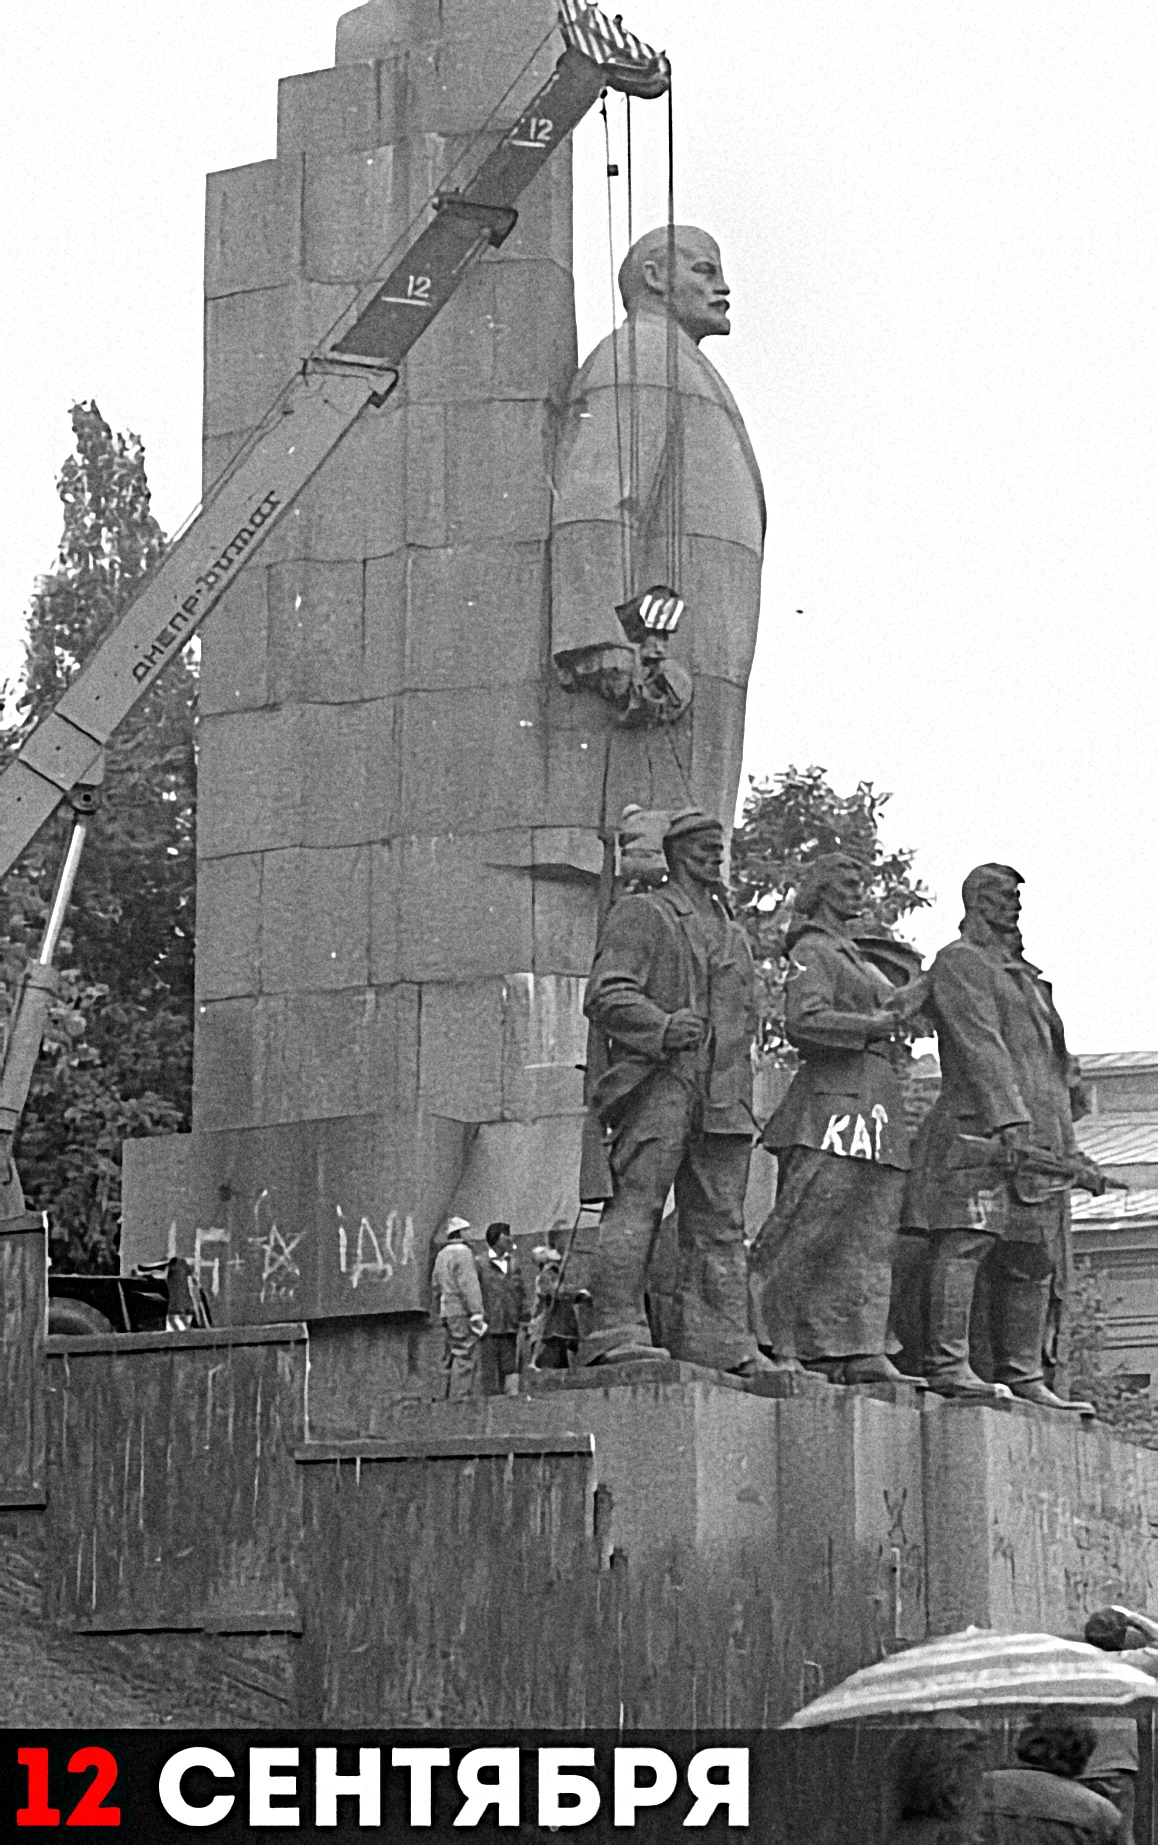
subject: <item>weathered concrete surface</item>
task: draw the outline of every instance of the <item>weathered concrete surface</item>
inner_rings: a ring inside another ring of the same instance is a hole
[[[302,1325],[47,1341],[46,1502],[39,1508],[0,1508],[0,1642],[7,1665],[0,1714],[6,1723],[577,1725],[758,1728],[776,1722],[851,1671],[931,1632],[976,1621],[1072,1632],[1091,1601],[1144,1600],[1158,1577],[1158,1533],[1148,1517],[1158,1491],[1158,1458],[1064,1417],[943,1405],[904,1389],[848,1390],[813,1379],[765,1381],[760,1394],[721,1376],[674,1364],[628,1382],[597,1378],[459,1405],[435,1402],[437,1334],[424,1315],[379,1313]]]
[[[542,1229],[574,1212],[584,1036],[581,994],[592,946],[600,855],[570,827],[574,798],[552,752],[547,571],[554,408],[575,369],[569,147],[560,149],[522,201],[515,234],[476,269],[407,362],[401,387],[385,409],[367,413],[204,627],[199,768],[197,1009],[192,1143],[125,1151],[125,1253],[129,1261],[228,1240],[215,1308],[223,1321],[294,1314],[408,1311],[424,1301],[429,1235],[460,1185],[476,1210]],[[214,478],[300,361],[401,236],[531,54],[515,112],[557,58],[553,0],[475,0],[470,6],[373,2],[339,22],[337,65],[281,84],[277,158],[209,177],[206,228],[205,476]],[[342,1282],[338,1230],[364,1222],[380,1243],[390,1222],[412,1239],[392,1285]],[[273,1222],[293,1253],[271,1276],[265,1248]],[[513,1208],[497,1173],[497,1141],[518,1175]],[[334,1165],[335,1133],[351,1153],[348,1175]]]
[[[305,1328],[286,1326],[168,1335],[109,1335],[49,1340],[48,1370],[50,1547],[45,1586],[47,1617],[68,1631],[82,1633],[187,1631],[293,1633],[300,1629],[294,1557],[301,1515],[297,1485],[288,1455],[304,1428],[306,1363]],[[199,1530],[190,1530],[194,1507]]]
[[[42,1220],[33,1214],[0,1223],[0,1507],[43,1504],[45,1451],[43,1362],[47,1298],[47,1242]]]
[[[5,1664],[0,1679],[0,1724],[6,1727],[92,1726],[261,1727],[293,1724],[296,1707],[293,1648],[299,1644],[290,1635],[159,1631],[110,1634],[79,1633],[48,1618],[45,1593],[54,1586],[51,1512],[0,1510],[0,1650]]]
[[[1158,1453],[1117,1441],[1105,1427],[1062,1412],[992,1411],[932,1399],[922,1418],[931,1633],[951,1633],[970,1623],[1010,1630],[1080,1633],[1089,1610],[1120,1600],[1140,1608],[1158,1597]]]
[[[375,1459],[372,1446],[339,1467],[304,1466],[307,1555],[326,1556],[333,1592],[324,1639],[304,1663],[303,1700],[309,1721],[414,1721],[688,1726],[774,1722],[812,1694],[814,1681],[832,1682],[897,1640],[924,1634],[919,1413],[823,1387],[778,1402],[705,1381],[558,1391],[473,1405],[399,1408],[393,1429],[413,1451],[407,1458]],[[572,1455],[502,1457],[502,1437],[592,1434],[595,1461]],[[473,1434],[494,1437],[494,1457],[454,1458],[454,1438]],[[440,1532],[438,1567],[421,1568],[423,1530]],[[504,1563],[496,1571],[485,1562],[481,1533],[494,1529]],[[321,1574],[307,1566],[306,1579],[321,1593]]]

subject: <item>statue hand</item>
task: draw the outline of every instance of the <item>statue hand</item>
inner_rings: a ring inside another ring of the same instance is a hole
[[[678,1052],[696,1049],[704,1041],[706,1022],[689,1009],[679,1009],[670,1016],[663,1038],[663,1049],[667,1052]]]
[[[894,1012],[886,1008],[868,1015],[866,1022],[866,1041],[871,1042],[884,1039],[890,1039],[899,1034],[902,1028],[901,1022]]]
[[[666,650],[656,649],[646,657],[642,657],[633,678],[627,703],[621,710],[621,720],[625,725],[649,728],[673,723],[681,718],[692,702],[693,686],[691,676],[685,667],[666,658]]]
[[[626,645],[596,645],[575,650],[557,657],[556,664],[563,684],[570,690],[592,692],[611,703],[620,711],[626,710],[631,702],[636,673],[634,649]]]
[[[1029,1148],[1033,1143],[1031,1126],[1027,1123],[1014,1123],[1001,1128],[998,1132],[1002,1145],[1008,1149],[1021,1150]]]
[[[929,997],[931,990],[931,978],[926,972],[920,975],[890,996],[883,1007],[885,1011],[906,1022],[912,1020],[922,1009]]]

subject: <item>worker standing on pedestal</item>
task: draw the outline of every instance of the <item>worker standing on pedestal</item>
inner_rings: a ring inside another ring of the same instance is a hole
[[[446,1377],[446,1398],[451,1401],[464,1400],[480,1393],[479,1345],[487,1330],[479,1278],[471,1251],[463,1240],[463,1234],[469,1227],[469,1221],[457,1216],[448,1221],[445,1244],[435,1259],[432,1274],[432,1291],[444,1332],[443,1371]]]
[[[529,1317],[523,1279],[509,1223],[495,1222],[488,1225],[485,1235],[486,1248],[475,1257],[487,1329],[481,1344],[482,1391],[484,1395],[501,1394],[517,1387],[519,1332]]]
[[[652,1339],[644,1304],[646,1274],[668,1194],[674,1188],[678,1220],[679,1271],[668,1342],[672,1356],[745,1376],[777,1368],[760,1355],[749,1318],[747,1255],[743,1240],[743,1207],[751,1153],[752,1045],[757,1021],[754,967],[746,933],[732,918],[721,891],[725,831],[718,819],[696,808],[674,816],[663,840],[669,881],[661,888],[619,898],[601,928],[585,1004],[587,1015],[605,1039],[606,1067],[593,1092],[594,1105],[611,1138],[609,1154],[613,1196],[602,1217],[580,1360],[586,1364],[669,1357]]]

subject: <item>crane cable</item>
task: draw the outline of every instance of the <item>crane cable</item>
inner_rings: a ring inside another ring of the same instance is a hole
[[[667,219],[665,397],[665,450],[661,467],[665,489],[667,586],[679,595],[683,577],[684,531],[684,427],[682,399],[680,395],[680,327],[673,309],[676,263],[675,208],[675,132],[672,90],[669,84],[667,118]],[[688,803],[694,804],[695,799],[690,778],[690,760],[686,766],[677,747],[673,725],[664,725],[663,736]]]
[[[666,272],[665,277],[666,307],[664,374],[665,409],[662,451],[646,509],[640,503],[642,420],[634,318],[628,314],[625,325],[628,431],[625,445],[623,426],[624,379],[616,320],[618,295],[612,179],[619,173],[613,158],[606,90],[601,105],[604,141],[613,388],[615,406],[622,592],[625,600],[645,585],[636,582],[636,541],[643,541],[645,555],[661,548],[666,583],[678,593],[683,571],[684,531],[684,436],[680,380],[679,324],[675,317],[673,296],[676,264],[675,215],[675,138],[672,90],[669,84],[667,124]],[[634,244],[634,154],[630,96],[626,99],[627,236],[629,250]],[[659,536],[661,546],[647,542]]]
[[[628,313],[621,329],[616,328],[618,293],[612,180],[619,171],[613,159],[606,90],[601,98],[606,182],[607,240],[611,305],[611,354],[615,421],[622,594],[625,601],[645,586],[636,580],[636,542],[642,543],[644,567],[652,568],[656,520],[659,524],[666,584],[678,593],[683,574],[684,530],[684,435],[680,377],[679,325],[674,312],[675,256],[675,140],[672,89],[668,85],[665,292],[664,443],[646,509],[640,503],[642,420],[637,361],[636,318]],[[630,96],[626,96],[627,248],[634,245],[634,153]],[[663,726],[662,740],[689,803],[693,798],[687,765],[683,762],[670,726]],[[628,430],[626,466],[623,427],[623,386],[620,331],[626,336]]]
[[[618,331],[616,327],[617,301],[617,269],[615,257],[614,216],[612,181],[619,171],[612,159],[606,88],[601,95],[601,116],[603,125],[606,178],[607,232],[611,307],[611,344],[616,444],[621,583],[620,600],[626,602],[634,592],[633,517],[635,477],[633,469],[625,470],[621,404],[621,378]],[[630,384],[629,405],[634,416],[635,381],[633,368],[629,368]],[[630,198],[630,169],[629,165],[629,202]]]
[[[683,422],[680,386],[679,324],[676,318],[674,298],[676,257],[674,191],[674,118],[672,92],[669,84],[668,95],[667,245],[666,284],[667,313],[666,328],[665,479],[667,558],[667,585],[678,593],[682,576],[683,550]]]

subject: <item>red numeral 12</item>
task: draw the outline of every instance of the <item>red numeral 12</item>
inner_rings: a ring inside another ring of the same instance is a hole
[[[104,1806],[103,1802],[116,1783],[118,1770],[116,1760],[110,1752],[98,1747],[88,1747],[74,1753],[68,1762],[68,1772],[80,1774],[90,1769],[95,1769],[94,1777],[69,1817],[66,1824],[80,1826],[119,1826],[121,1819],[120,1808]]]
[[[60,1811],[48,1805],[48,1751],[44,1748],[23,1748],[18,1751],[18,1762],[26,1768],[28,1776],[28,1805],[17,1812],[16,1821],[19,1826],[57,1826],[60,1822]]]
[[[67,1819],[67,1825],[86,1826],[119,1826],[121,1821],[120,1809],[102,1804],[116,1783],[118,1771],[116,1760],[109,1751],[97,1747],[90,1747],[74,1752],[68,1763],[68,1772],[78,1774],[94,1769],[94,1778]],[[28,1777],[28,1803],[16,1813],[17,1825],[25,1827],[59,1826],[61,1819],[60,1810],[48,1805],[48,1750],[44,1748],[23,1748],[18,1751],[18,1762],[25,1767]]]

